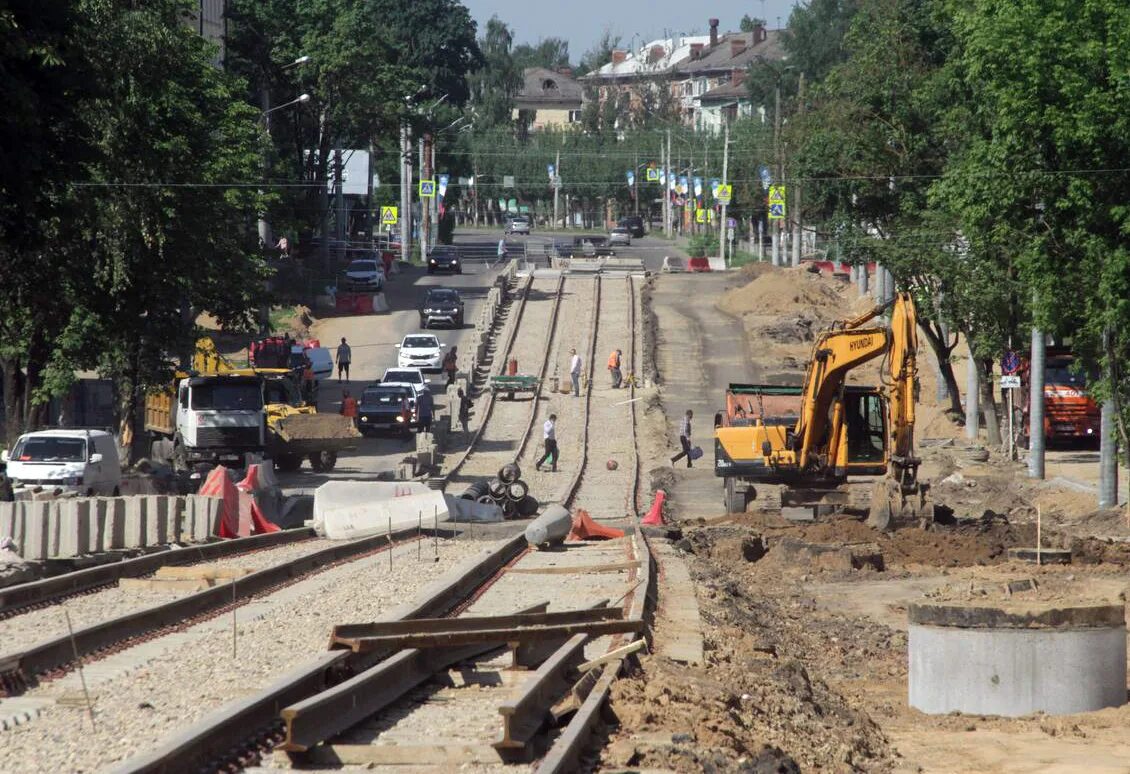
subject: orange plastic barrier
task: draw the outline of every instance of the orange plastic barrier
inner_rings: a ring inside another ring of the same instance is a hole
[[[645,518],[641,520],[641,525],[654,526],[662,526],[664,523],[662,512],[664,503],[666,498],[666,494],[664,490],[657,490],[653,504]]]

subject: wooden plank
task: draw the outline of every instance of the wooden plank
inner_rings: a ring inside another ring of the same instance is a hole
[[[645,622],[638,620],[611,620],[604,621],[510,628],[486,629],[467,631],[433,632],[357,638],[335,638],[333,646],[350,649],[357,653],[363,653],[379,649],[397,650],[411,648],[430,648],[463,645],[495,643],[518,643],[531,640],[558,638],[583,633],[595,637],[615,634],[638,633],[645,628]]]
[[[544,663],[538,669],[526,684],[518,697],[499,706],[499,712],[502,717],[502,727],[499,739],[493,744],[497,750],[520,750],[524,748],[549,718],[549,712],[554,703],[567,691],[571,683],[570,677],[584,658],[584,647],[589,635],[581,633],[573,636]]]
[[[623,618],[623,610],[603,606],[570,611],[523,613],[511,615],[450,618],[435,618],[339,625],[334,627],[332,638],[337,639],[348,639],[441,632],[471,631],[485,629],[505,629],[531,626],[589,622]]]
[[[595,659],[586,662],[578,666],[578,671],[585,672],[610,661],[616,660],[638,651],[646,646],[646,641],[642,639],[633,642],[628,645],[615,649]]]
[[[159,568],[153,577],[157,579],[196,579],[210,580],[238,578],[248,575],[255,571],[253,568],[241,567],[222,567],[212,564],[207,565],[196,565],[184,567],[168,566]]]
[[[592,565],[561,566],[525,567],[518,566],[507,570],[511,574],[585,574],[606,573],[628,571],[639,568],[640,564],[637,560],[615,563]]]

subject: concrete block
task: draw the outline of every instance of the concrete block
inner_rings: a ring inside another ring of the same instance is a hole
[[[68,558],[78,556],[87,552],[90,541],[90,527],[89,516],[91,509],[91,499],[87,498],[60,501],[58,509],[57,527],[58,543],[54,550],[53,557]]]
[[[20,553],[24,559],[33,560],[44,559],[49,556],[52,518],[54,514],[53,501],[24,501],[20,504],[24,511],[25,536]]]
[[[170,497],[169,510],[169,534],[171,542],[182,542],[186,521],[186,498],[182,496],[175,496]]]
[[[7,537],[11,538],[14,542],[18,543],[16,536],[16,517],[18,509],[18,503],[14,502],[0,502],[0,538]]]
[[[170,542],[168,513],[169,497],[162,495],[149,495],[145,497],[147,502],[146,511],[146,531],[147,545],[158,545]]]
[[[219,532],[223,508],[223,502],[222,498],[210,497],[203,498],[204,512],[204,532],[200,538],[201,541],[207,540],[210,536],[218,534]]]
[[[113,500],[103,497],[91,498],[88,516],[89,522],[87,551],[92,554],[104,550],[103,546],[106,545],[106,534],[108,519],[109,504]]]
[[[106,521],[102,551],[125,548],[126,505],[128,498],[107,498]]]
[[[222,499],[218,498],[196,495],[189,497],[192,507],[188,509],[191,514],[191,521],[189,539],[194,542],[204,542],[213,534],[218,531],[220,514],[222,506]]]
[[[125,541],[124,548],[138,548],[146,546],[148,538],[147,529],[147,520],[148,504],[146,496],[133,496],[125,498],[125,520],[124,533]]]

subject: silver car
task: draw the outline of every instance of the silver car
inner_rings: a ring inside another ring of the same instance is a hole
[[[505,231],[506,234],[522,234],[529,235],[531,230],[530,219],[526,216],[519,215],[509,218],[506,224]]]
[[[608,244],[611,246],[619,245],[624,246],[630,246],[632,238],[631,231],[628,227],[616,227],[611,230],[609,235]]]

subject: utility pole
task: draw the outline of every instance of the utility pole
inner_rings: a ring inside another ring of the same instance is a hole
[[[365,217],[364,221],[366,234],[370,244],[370,248],[375,247],[375,234],[373,226],[374,220],[372,214],[373,169],[374,147],[371,140],[368,147],[366,170],[367,177],[366,182]]]
[[[401,200],[400,220],[401,260],[406,263],[411,259],[411,187],[412,179],[411,154],[411,143],[408,124],[407,120],[403,120],[401,126],[401,145],[400,149],[401,163]]]
[[[780,140],[781,121],[780,98],[780,85],[778,81],[775,90],[774,137],[774,150],[777,162],[777,168],[779,184],[784,184],[784,166]],[[783,257],[781,251],[781,233],[783,220],[771,221],[772,257],[773,266],[783,266]]]
[[[671,211],[671,198],[670,194],[672,186],[672,182],[670,164],[670,154],[671,134],[670,129],[666,129],[666,141],[663,154],[664,159],[663,163],[664,171],[663,177],[664,225],[664,234],[669,240],[672,236]]]
[[[434,189],[435,197],[429,202],[430,224],[429,234],[430,240],[429,247],[434,247],[438,239],[439,203],[440,205],[439,195],[438,176],[436,172],[436,164],[435,160],[438,135],[430,134],[425,136],[428,150],[428,169],[426,173],[426,178],[432,180],[435,185]]]
[[[554,169],[554,178],[551,182],[553,189],[553,229],[557,228],[559,213],[559,186],[558,181],[560,177],[560,151],[557,150]]]
[[[335,147],[334,156],[335,189],[336,235],[339,244],[346,240],[346,231],[344,198],[343,189],[343,166],[342,149],[339,142]]]
[[[639,203],[638,180],[638,173],[640,168],[638,154],[638,150],[635,154],[635,164],[633,176],[633,188],[634,210],[634,215],[639,216]]]
[[[724,200],[721,206],[720,218],[721,236],[719,241],[720,249],[720,258],[722,267],[726,268],[726,244],[729,234],[729,230],[727,218],[727,202]],[[722,186],[726,186],[728,178],[729,136],[729,125],[727,121],[725,126],[724,137],[722,178]]]
[[[419,240],[421,262],[426,260],[429,241],[429,211],[430,199],[420,196],[420,203],[421,215],[419,225]],[[419,139],[419,156],[420,180],[428,179],[427,157],[426,150],[426,134]]]
[[[1102,508],[1115,508],[1118,504],[1118,440],[1115,434],[1115,402],[1109,398],[1101,404],[1100,427],[1100,472],[1098,506]],[[1103,334],[1103,351],[1110,353],[1110,331],[1108,327]],[[1112,376],[1113,369],[1108,366],[1107,377]]]
[[[793,206],[792,219],[793,225],[792,266],[797,267],[801,264],[802,244],[801,199],[801,188],[799,176],[791,182],[793,193]],[[804,72],[799,74],[798,95],[799,114],[803,115],[805,111],[804,97],[805,79]]]
[[[261,107],[266,135],[270,138],[270,96],[265,76],[260,93]],[[272,246],[271,231],[266,212],[261,212],[258,222],[258,237],[263,250]],[[261,160],[262,170],[262,176],[265,180],[268,174],[268,156],[265,149]]]
[[[1045,479],[1045,434],[1044,430],[1045,412],[1045,372],[1046,364],[1045,339],[1043,331],[1034,325],[1031,334],[1029,410],[1029,445],[1028,478]]]

